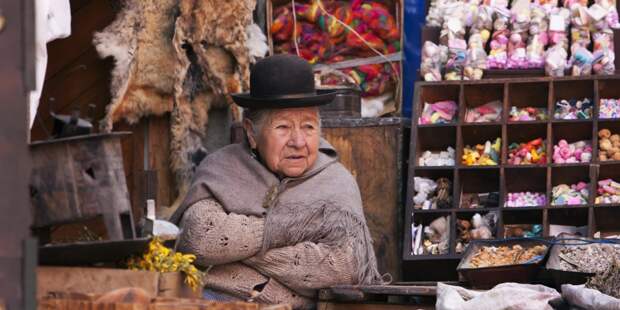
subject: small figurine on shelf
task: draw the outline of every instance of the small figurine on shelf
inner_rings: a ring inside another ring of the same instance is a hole
[[[554,147],[553,162],[558,164],[571,163],[587,163],[591,161],[592,157],[592,147],[590,141],[586,141],[584,140],[575,142],[569,144],[566,140],[562,139]]]
[[[599,130],[598,134],[599,138],[599,161],[610,161],[608,160],[620,161],[620,134],[614,134],[608,129],[604,128]]]
[[[467,166],[488,165],[497,165],[499,161],[499,156],[501,149],[501,138],[497,138],[493,144],[491,141],[486,141],[484,145],[478,144],[473,148],[468,145],[463,149],[462,164]]]
[[[545,164],[547,159],[546,154],[545,140],[541,138],[532,140],[526,143],[513,143],[509,145],[508,152],[508,164],[515,165],[542,164]]]
[[[546,120],[547,116],[546,109],[544,108],[529,107],[519,108],[516,106],[512,106],[509,113],[509,120],[513,122],[533,121],[542,120]]]
[[[442,101],[439,101],[432,104],[425,102],[421,115],[418,120],[418,123],[422,125],[429,124],[434,124],[449,123],[453,122],[457,111],[457,105],[455,101],[451,100],[446,100]]]
[[[579,182],[576,184],[569,185],[565,184],[561,184],[553,187],[552,194],[553,199],[551,204],[556,206],[561,205],[584,205],[588,203],[589,192],[588,188],[588,184],[584,182]]]
[[[595,200],[595,204],[616,204],[620,203],[620,184],[612,179],[606,179],[604,180],[598,181],[598,187],[597,191],[598,195]]]
[[[590,119],[592,116],[592,110],[593,106],[591,98],[585,98],[581,100],[572,99],[568,100],[563,99],[556,102],[555,107],[554,119],[568,120],[581,119]]]

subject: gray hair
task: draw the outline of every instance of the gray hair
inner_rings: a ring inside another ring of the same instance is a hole
[[[252,133],[256,135],[261,132],[263,127],[267,121],[269,121],[272,109],[247,109],[247,108],[243,110],[243,118],[248,120],[252,123],[253,127],[253,131]],[[321,119],[319,113],[319,132],[321,128]]]

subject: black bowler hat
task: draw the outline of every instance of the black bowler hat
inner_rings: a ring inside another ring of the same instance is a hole
[[[269,109],[317,106],[329,103],[333,100],[338,91],[334,90],[316,90],[314,84],[314,77],[311,65],[306,61],[298,56],[287,54],[280,54],[265,58],[257,62],[251,70],[250,79],[250,93],[246,93],[232,94],[233,101],[239,105],[246,108],[254,109],[269,108]]]

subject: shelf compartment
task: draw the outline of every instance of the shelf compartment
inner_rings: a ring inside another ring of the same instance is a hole
[[[454,177],[454,170],[442,170],[436,169],[434,170],[415,170],[415,177],[427,178],[437,182],[437,180],[441,178],[447,178],[450,182],[450,187],[449,191],[450,199],[450,203],[447,208],[439,209],[427,209],[429,210],[416,209],[416,204],[414,200],[413,205],[413,211],[417,212],[422,211],[438,211],[443,210],[450,209],[454,208],[454,197],[455,193],[454,186],[455,182]],[[414,196],[415,194],[415,180],[411,180],[414,182]],[[433,194],[433,198],[434,196],[437,194]],[[434,191],[437,192],[437,190]]]
[[[463,242],[469,235],[470,241],[473,240],[470,234],[465,233],[461,229],[462,226],[461,221],[468,221],[470,228],[469,232],[471,233],[471,228],[473,228],[473,218],[476,214],[480,214],[484,220],[485,216],[492,214],[495,216],[488,216],[490,217],[494,217],[496,222],[492,226],[490,231],[492,235],[490,239],[495,239],[497,236],[499,221],[499,212],[496,210],[472,209],[470,210],[456,213],[456,220],[454,224],[455,234],[455,254],[462,254],[465,250],[469,242]]]
[[[509,155],[510,153],[509,148],[512,143],[518,143],[516,144],[526,143],[539,138],[543,139],[547,160],[544,162],[537,164],[526,164],[529,165],[537,165],[546,164],[549,160],[549,149],[549,141],[547,135],[547,124],[540,123],[534,124],[511,123],[507,125],[507,137],[504,160],[504,164],[509,164]]]
[[[451,84],[447,85],[419,85],[419,99],[415,108],[416,116],[415,123],[419,124],[419,116],[421,116],[425,103],[432,104],[441,101],[451,100],[455,102],[459,110],[460,108],[460,92],[461,86],[457,84]],[[456,123],[459,118],[459,111],[457,110],[451,123]],[[433,126],[431,125],[420,125],[423,126]]]
[[[604,120],[602,119],[610,120],[614,119],[616,120],[619,118],[602,118],[600,114],[600,105],[602,99],[620,99],[620,80],[616,79],[603,79],[598,81],[598,102],[596,102],[597,108],[597,115],[599,119]]]
[[[566,122],[562,123],[552,123],[551,144],[548,153],[550,158],[551,156],[550,162],[555,163],[553,159],[554,147],[562,140],[566,140],[570,144],[579,141],[585,140],[592,145],[592,158],[594,155],[594,151],[593,124],[590,122],[577,122],[569,123]],[[593,160],[591,158],[589,162]]]
[[[447,152],[447,148],[450,147],[454,149],[455,157],[457,152],[456,148],[457,140],[456,142],[457,134],[456,127],[418,127],[417,132],[417,138],[415,150],[416,157],[415,165],[419,167],[428,167],[439,166],[437,165],[426,165],[426,161],[422,166],[420,160],[426,151],[436,154],[440,152]],[[454,158],[454,164],[456,164],[456,158]],[[451,167],[455,165],[447,165]]]
[[[466,122],[465,116],[468,110],[473,109],[494,101],[499,101],[500,112],[497,119],[490,122],[501,122],[504,114],[504,84],[499,83],[497,84],[478,84],[464,85],[464,99],[460,108],[460,115],[459,119],[464,124],[485,124],[481,122]]]
[[[595,196],[594,200],[597,205],[620,205],[620,201],[618,199],[620,194],[615,194],[616,200],[614,201],[601,202],[597,202],[599,194],[598,192],[599,186],[598,182],[603,180],[610,179],[616,183],[620,183],[620,164],[606,164],[598,167],[596,175],[597,175],[596,180],[597,181],[594,185]],[[611,186],[614,190],[617,186]]]
[[[587,199],[588,203],[580,205],[586,205],[592,201],[593,195],[590,174],[590,167],[586,165],[582,166],[577,166],[555,167],[551,167],[551,188],[549,189],[548,198],[552,206],[558,208],[571,208],[579,205],[554,205],[553,202],[554,198],[552,194],[553,188],[561,184],[566,184],[570,186],[582,182],[587,183],[587,188],[589,192],[589,195]]]
[[[426,256],[433,255],[442,256],[451,254],[450,249],[450,231],[452,228],[452,217],[450,213],[444,212],[438,213],[415,213],[411,215],[412,228],[410,228],[411,238],[411,244],[405,246],[407,246],[412,257],[419,256]],[[445,248],[445,253],[439,254],[430,254],[424,245],[424,242],[428,237],[424,230],[430,226],[437,228],[433,231],[437,232],[435,235],[431,236],[434,240],[443,244],[440,248]],[[420,237],[420,246],[423,252],[418,254],[414,254],[415,241],[419,233]],[[446,219],[445,223],[441,223],[441,220],[434,222],[442,217]],[[421,234],[414,230],[415,228],[422,229]]]
[[[599,120],[597,128],[596,144],[595,149],[596,158],[598,162],[613,163],[615,162],[620,163],[620,155],[616,155],[616,153],[620,154],[620,143],[616,142],[615,147],[613,141],[620,141],[620,121],[608,120]],[[607,142],[603,142],[601,138],[597,135],[604,129],[609,129],[611,136],[607,138]],[[614,150],[610,152],[604,151],[600,149],[602,144],[602,142],[608,145],[605,147],[609,149],[609,143],[612,148],[616,148],[619,150]],[[618,159],[613,159],[615,154],[616,158]],[[617,137],[613,135],[619,135]]]
[[[508,194],[511,193],[526,192],[541,193],[545,194],[546,200],[543,205],[535,206],[523,206],[526,207],[542,207],[547,205],[549,200],[547,186],[547,167],[533,167],[531,168],[505,168],[504,172],[505,192],[505,197],[503,206],[508,209],[518,209],[524,207],[507,207],[505,206],[508,200]]]
[[[603,238],[613,236],[620,235],[620,227],[618,224],[618,218],[620,218],[620,207],[616,206],[614,207],[598,207],[594,208],[593,213],[593,221],[592,234],[594,235],[598,232],[598,237]]]
[[[463,209],[475,211],[478,210],[482,210],[485,208],[496,208],[503,203],[502,194],[500,190],[500,169],[460,169],[458,172],[459,185],[457,198],[459,209]],[[494,203],[490,204],[488,198],[493,198],[486,196],[487,203],[484,202],[485,197],[476,197],[476,195],[484,193],[495,193],[489,196],[495,195],[495,199],[491,199],[492,202],[497,201],[497,204]],[[479,208],[469,208],[465,206],[478,200]]]
[[[461,164],[465,146],[469,146],[473,148],[478,144],[484,145],[488,140],[493,144],[497,138],[502,138],[502,125],[488,125],[486,126],[465,126],[461,127],[461,141],[457,145],[457,164],[463,167],[475,167],[473,166],[468,166]],[[502,149],[500,145],[500,151],[498,155],[498,164],[501,163]]]
[[[524,123],[529,124],[535,122],[541,122],[540,120],[534,121],[514,121],[510,120],[510,111],[514,105],[518,109],[529,107],[539,108],[544,109],[548,120],[550,116],[549,105],[549,82],[538,82],[536,83],[512,83],[508,84],[508,103],[506,109],[506,116],[509,123]]]
[[[548,236],[552,237],[557,236],[558,226],[565,226],[570,227],[578,231],[580,235],[587,237],[587,228],[589,220],[588,214],[589,214],[587,207],[580,207],[578,208],[551,208],[547,210],[548,214],[548,227],[544,230],[548,232]],[[557,226],[554,228],[550,225]]]
[[[553,82],[553,94],[551,112],[552,119],[556,119],[554,115],[555,111],[555,103],[563,99],[568,100],[574,99],[579,100],[586,98],[590,99],[592,102],[594,107],[592,113],[596,115],[596,106],[597,104],[595,96],[594,80],[586,79],[575,79],[573,80],[557,80]],[[590,119],[593,118],[591,114]],[[584,121],[583,119],[578,121]]]
[[[501,236],[504,238],[525,237],[521,232],[528,231],[534,234],[534,229],[533,225],[540,225],[540,233],[538,236],[542,237],[543,219],[543,209],[525,209],[514,208],[510,209],[506,209],[502,210],[502,219],[503,223]],[[522,225],[528,227],[517,227]]]

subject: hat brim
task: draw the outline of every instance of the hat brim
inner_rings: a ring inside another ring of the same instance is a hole
[[[322,90],[320,89],[316,91],[316,95],[294,96],[296,97],[289,96],[283,97],[261,98],[252,97],[249,93],[240,93],[231,95],[235,103],[242,107],[252,109],[271,109],[294,108],[316,106],[324,105],[333,101],[339,90]]]

